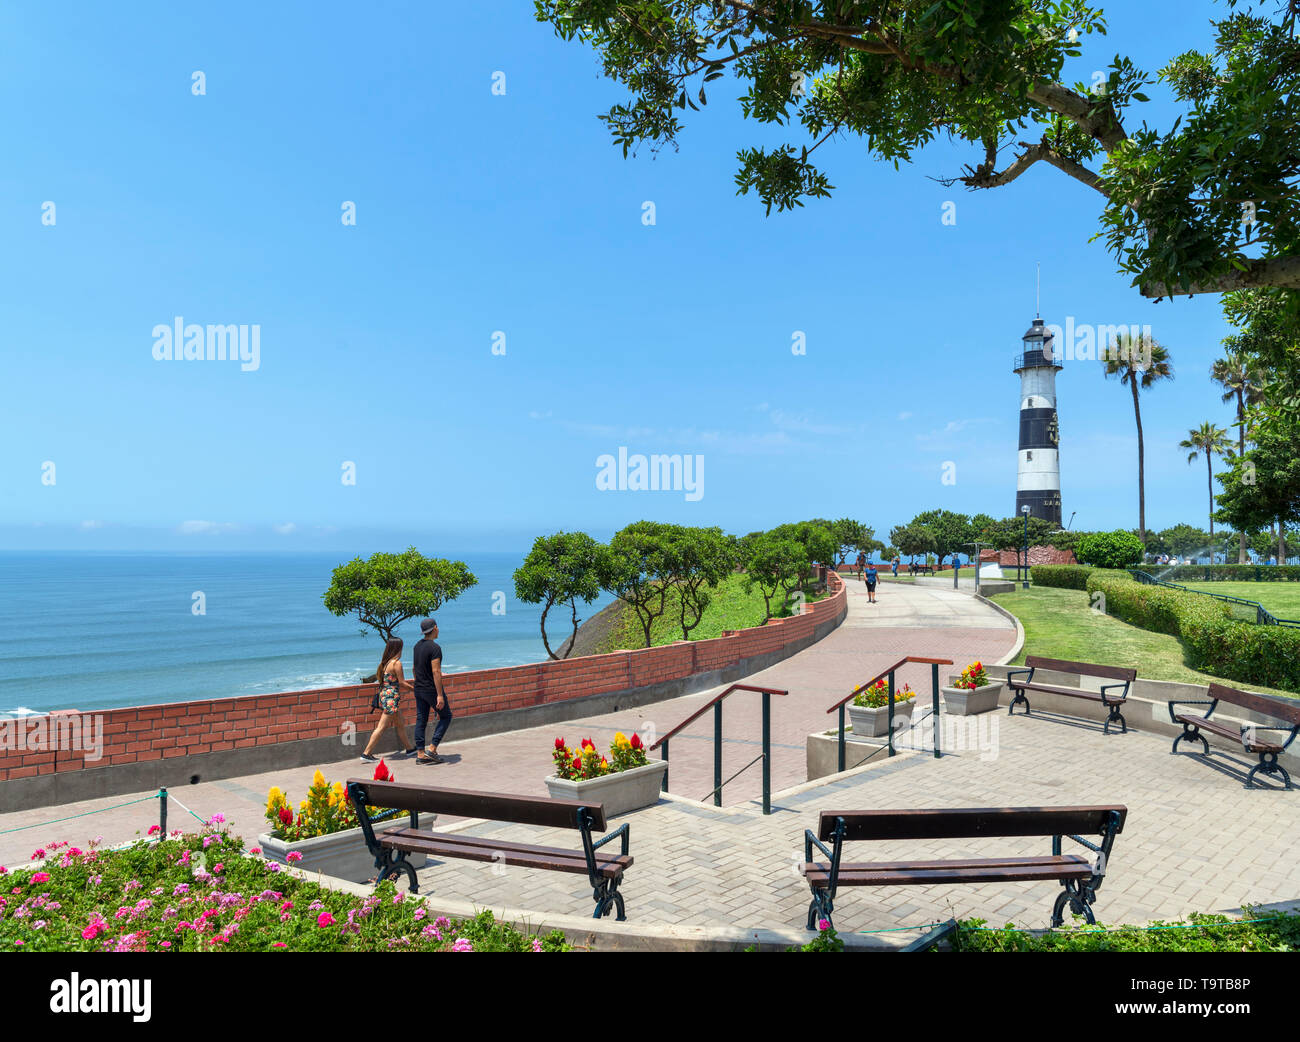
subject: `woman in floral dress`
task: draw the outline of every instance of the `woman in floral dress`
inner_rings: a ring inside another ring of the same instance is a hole
[[[361,756],[362,762],[374,762],[378,759],[371,753],[379,739],[390,726],[396,726],[405,752],[397,754],[393,758],[404,758],[414,755],[416,750],[408,740],[405,723],[401,715],[400,702],[400,686],[405,680],[401,656],[404,644],[400,638],[392,638],[387,642],[377,674],[381,686],[377,698],[381,715],[379,722],[372,734]]]

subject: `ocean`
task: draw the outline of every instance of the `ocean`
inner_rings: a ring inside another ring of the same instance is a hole
[[[382,650],[382,641],[372,629],[363,636],[356,617],[336,618],[321,603],[333,568],[349,559],[346,553],[262,553],[195,555],[150,553],[0,552],[0,714],[24,714],[66,708],[87,710],[257,694],[354,683],[375,670]],[[514,597],[512,576],[524,553],[444,554],[465,561],[479,583],[437,613],[445,671],[454,672],[531,663],[547,658],[539,632],[540,606],[522,604]],[[400,628],[408,677],[414,643],[420,638],[417,618]],[[607,595],[579,610],[580,618],[590,618],[611,599]],[[551,636],[554,647],[567,636],[561,616]],[[196,594],[202,594],[203,614],[195,614]]]

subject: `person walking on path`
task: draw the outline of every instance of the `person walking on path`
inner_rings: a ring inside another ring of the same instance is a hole
[[[417,764],[440,764],[446,761],[436,751],[451,722],[452,714],[446,694],[441,668],[442,650],[436,640],[439,631],[436,621],[426,617],[419,624],[424,637],[414,647],[414,691],[416,702],[415,742],[420,751],[416,759]],[[424,742],[426,727],[431,710],[437,716],[437,722],[428,746]]]
[[[416,749],[408,744],[405,722],[402,717],[400,705],[400,688],[405,679],[401,656],[404,644],[400,638],[392,638],[387,642],[376,677],[381,686],[375,700],[382,715],[378,724],[372,733],[360,758],[364,762],[376,763],[378,758],[371,753],[379,739],[390,726],[396,726],[404,752],[393,755],[393,759],[407,758],[415,754]]]
[[[876,597],[875,593],[878,577],[878,573],[874,562],[869,562],[864,575],[869,599],[869,603],[876,604]]]
[[[855,561],[860,575],[864,574],[866,559],[866,554],[860,551]]]
[[[893,576],[896,579],[898,575],[900,560],[896,554],[891,561],[891,565]]]

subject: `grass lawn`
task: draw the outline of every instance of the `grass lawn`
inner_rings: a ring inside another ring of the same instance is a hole
[[[1022,665],[1027,654],[1100,664],[1137,668],[1140,678],[1205,684],[1234,682],[1198,672],[1185,665],[1184,649],[1175,637],[1142,629],[1091,610],[1088,592],[1046,587],[1032,587],[1027,591],[1019,590],[994,596],[995,602],[1017,616],[1025,629],[1025,648],[1013,664]],[[1295,698],[1294,692],[1252,685],[1249,690]]]
[[[1275,617],[1292,620],[1300,620],[1300,582],[1285,582],[1223,581],[1219,582],[1183,582],[1178,584],[1193,590],[1198,590],[1257,601]]]
[[[720,637],[723,631],[760,626],[765,622],[764,599],[758,587],[747,593],[744,588],[745,576],[737,573],[710,590],[711,600],[699,624],[691,629],[689,639],[694,640]],[[625,607],[618,622],[611,630],[605,650],[644,648],[644,633],[636,614],[630,607]],[[652,645],[659,646],[683,639],[679,618],[680,600],[674,591],[670,591],[666,599],[666,611],[653,622],[651,631]],[[805,600],[810,603],[824,596],[812,593],[810,585]],[[774,610],[781,596],[779,592],[773,599]]]

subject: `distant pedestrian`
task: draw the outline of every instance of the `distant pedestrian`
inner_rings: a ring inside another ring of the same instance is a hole
[[[438,747],[451,723],[452,713],[447,697],[441,669],[442,649],[436,641],[439,632],[436,620],[426,617],[420,624],[423,638],[415,644],[413,678],[416,707],[415,742],[421,753],[416,758],[416,764],[440,764],[446,761],[438,755]],[[431,711],[438,717],[428,747],[424,744],[426,726]]]
[[[860,575],[864,574],[866,559],[866,554],[860,551],[855,561]]]
[[[878,577],[878,573],[874,562],[868,562],[864,575],[865,580],[870,603],[876,603],[876,598],[875,594]]]
[[[372,733],[360,758],[364,762],[376,762],[377,758],[372,751],[380,737],[390,726],[396,726],[404,752],[394,755],[395,759],[408,757],[415,754],[416,749],[408,743],[405,723],[401,714],[400,699],[400,688],[405,679],[401,657],[404,644],[400,638],[392,638],[387,642],[376,677],[380,686],[376,698],[376,704],[381,713],[378,724]]]
[[[900,560],[898,556],[894,556],[891,562],[892,573],[894,578],[897,578],[900,564]]]

